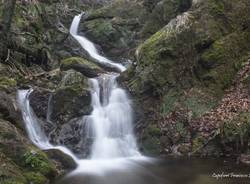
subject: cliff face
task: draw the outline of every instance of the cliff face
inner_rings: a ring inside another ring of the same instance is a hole
[[[80,26],[80,33],[85,35],[96,43],[98,48],[111,58],[115,59],[119,62],[127,63],[127,59],[133,60],[133,64],[119,79],[123,86],[129,90],[134,101],[136,131],[141,148],[144,153],[157,155],[173,153],[179,155],[193,154],[198,155],[231,155],[243,153],[247,153],[249,140],[250,108],[249,56],[250,42],[250,2],[246,0],[179,0],[134,0],[92,1],[82,0],[68,1],[17,1],[9,37],[0,41],[0,138],[0,172],[0,181],[4,183],[44,183],[54,178],[67,169],[60,162],[51,159],[44,153],[33,146],[27,138],[16,99],[16,89],[31,87],[35,89],[30,98],[33,110],[41,121],[43,127],[48,134],[53,131],[52,141],[57,144],[64,144],[69,147],[80,156],[84,157],[88,154],[89,140],[82,141],[79,137],[84,136],[80,130],[79,117],[91,113],[90,102],[90,93],[88,89],[86,75],[93,76],[103,71],[101,67],[91,63],[88,55],[69,34],[69,27],[74,16],[85,10],[86,13]],[[53,106],[50,118],[53,123],[47,121],[48,104]],[[0,2],[0,9],[2,13],[5,5]],[[80,150],[84,147],[84,153]]]
[[[222,109],[221,119],[212,123],[208,121],[202,121],[201,119],[205,118],[217,116],[219,112],[212,114],[225,99],[228,93],[227,90],[236,85],[233,82],[237,72],[244,70],[243,66],[248,65],[249,51],[250,46],[249,41],[250,37],[249,32],[249,2],[245,0],[239,1],[213,1],[215,0],[201,1],[193,1],[192,5],[188,11],[180,14],[139,46],[136,51],[136,66],[127,72],[128,80],[127,85],[132,92],[137,95],[140,103],[144,104],[145,111],[150,114],[151,120],[143,135],[143,143],[145,150],[150,149],[154,152],[156,148],[163,152],[174,152],[178,154],[196,153],[208,155],[214,154],[217,155],[228,153],[228,149],[224,139],[230,138],[232,144],[238,144],[238,138],[242,136],[246,136],[248,132],[232,137],[225,135],[224,129],[228,122],[238,122],[234,119],[240,118],[243,113],[247,118],[246,123],[249,124],[249,111],[245,108],[237,108],[233,117],[227,117]],[[153,95],[158,102],[157,105],[151,109],[147,105],[145,98],[151,100]],[[247,101],[245,105],[249,108],[249,94],[242,97]],[[247,89],[250,84],[244,83],[240,86]],[[224,104],[223,108],[230,108],[230,104]],[[246,80],[249,72],[246,68]],[[246,148],[245,147],[238,151],[246,151]],[[157,133],[152,137],[152,131]],[[232,148],[230,153],[235,154]],[[212,144],[210,148],[208,142]],[[195,124],[198,120],[199,125]],[[205,147],[209,147],[207,151]]]

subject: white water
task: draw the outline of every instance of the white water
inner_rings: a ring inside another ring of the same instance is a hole
[[[19,90],[17,96],[18,102],[22,112],[22,116],[24,121],[26,130],[28,134],[29,139],[39,148],[43,150],[53,149],[57,149],[68,155],[72,157],[77,164],[78,160],[75,156],[70,150],[65,147],[61,146],[55,146],[50,143],[45,133],[41,127],[40,123],[38,119],[32,109],[30,105],[29,98],[30,93],[31,95],[32,90]]]
[[[91,122],[93,130],[95,134],[94,136],[95,138],[93,146],[92,145],[91,159],[108,159],[122,157],[128,157],[141,155],[138,151],[135,139],[133,134],[132,121],[132,111],[129,100],[125,91],[117,86],[116,80],[116,76],[112,75],[103,75],[96,79],[90,79],[90,83],[92,90],[92,106],[94,110],[91,115],[88,119]]]
[[[88,52],[90,56],[98,61],[98,62],[113,66],[121,71],[125,71],[126,69],[125,67],[119,64],[115,63],[112,61],[102,56],[98,53],[98,51],[93,43],[86,38],[82,36],[78,35],[78,29],[79,25],[82,15],[82,14],[75,16],[71,25],[70,29],[70,33],[79,43],[82,47],[84,49]]]
[[[132,120],[132,110],[130,105],[130,101],[126,93],[123,89],[119,88],[116,82],[116,74],[111,74],[109,75],[102,75],[98,78],[89,80],[90,85],[92,90],[92,103],[93,111],[91,115],[88,119],[88,124],[91,124],[93,129],[95,139],[91,151],[91,159],[106,159],[124,157],[139,156],[140,154],[138,151],[135,139],[133,135]],[[126,68],[120,64],[114,63],[110,60],[100,55],[95,47],[93,43],[86,38],[77,34],[79,25],[81,18],[82,14],[76,16],[73,20],[70,30],[71,34],[90,55],[92,57],[100,62],[115,66],[115,67],[121,71],[124,71]]]

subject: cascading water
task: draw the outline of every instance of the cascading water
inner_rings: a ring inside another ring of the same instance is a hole
[[[68,155],[72,157],[76,163],[78,163],[78,159],[76,157],[70,150],[65,147],[61,146],[55,146],[50,143],[48,138],[43,130],[40,125],[40,123],[38,119],[32,109],[30,105],[29,98],[30,93],[31,95],[32,89],[28,90],[19,90],[17,96],[18,102],[20,107],[22,111],[22,116],[25,123],[25,127],[28,134],[30,140],[38,147],[43,150],[53,149],[57,149]]]
[[[131,165],[128,159],[138,158],[143,159],[143,158],[138,150],[133,132],[132,122],[133,120],[132,115],[132,111],[129,98],[124,90],[118,87],[116,80],[118,73],[101,74],[98,78],[93,79],[89,79],[89,83],[92,93],[92,103],[93,111],[90,116],[84,118],[90,126],[94,136],[94,141],[91,150],[90,159],[80,160],[69,150],[62,146],[55,146],[50,143],[48,138],[41,127],[38,119],[32,109],[29,102],[29,96],[32,90],[18,90],[18,99],[22,112],[23,118],[29,138],[35,145],[44,150],[51,149],[58,149],[72,157],[78,165],[78,168],[72,173],[85,172],[101,172],[108,168],[125,168],[125,165]],[[78,28],[82,14],[75,16],[70,29],[71,34],[89,54],[93,58],[98,62],[114,67],[120,71],[124,71],[126,69],[123,65],[115,63],[99,54],[94,44],[84,37],[77,34]]]
[[[93,132],[95,137],[91,152],[91,159],[102,159],[122,157],[127,157],[136,156],[140,155],[137,148],[135,139],[133,135],[132,120],[132,112],[129,100],[126,93],[123,89],[119,88],[116,82],[117,74],[102,74],[99,78],[95,79],[90,79],[89,81],[92,91],[92,103],[93,111],[91,115],[88,119],[88,123],[92,125]],[[95,59],[99,62],[105,63],[111,65],[115,67],[121,71],[125,71],[125,67],[120,64],[115,63],[100,55],[95,47],[95,45],[83,36],[78,35],[77,31],[78,29],[82,14],[75,16],[70,29],[71,34],[89,54],[89,55]]]
[[[126,69],[125,67],[119,64],[115,63],[108,59],[102,56],[98,53],[98,51],[93,43],[86,38],[82,36],[78,35],[78,29],[81,18],[83,14],[81,14],[76,16],[75,16],[71,25],[70,29],[70,33],[79,43],[88,53],[91,57],[98,61],[98,62],[113,66],[119,70],[121,71],[125,71]]]
[[[91,159],[101,159],[136,156],[140,155],[137,148],[135,139],[133,135],[132,120],[132,112],[129,100],[124,90],[118,87],[116,83],[116,76],[112,75],[103,75],[96,79],[90,79],[90,83],[92,87],[92,105],[94,110],[91,115],[88,119],[92,125],[93,130],[95,139],[92,148]]]

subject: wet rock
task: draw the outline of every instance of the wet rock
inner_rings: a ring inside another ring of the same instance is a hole
[[[41,120],[45,120],[47,119],[48,111],[49,100],[51,95],[51,92],[45,89],[41,89],[37,88],[30,94],[29,98],[30,100],[30,104],[33,110],[37,116],[37,117],[43,119]]]
[[[46,153],[50,159],[55,160],[57,162],[58,166],[57,168],[63,172],[65,173],[66,171],[75,169],[77,166],[77,165],[74,160],[75,159],[73,159],[68,155],[59,150],[55,149],[49,149],[51,150],[47,150]]]
[[[82,58],[76,57],[70,57],[72,58],[65,59],[61,61],[61,65],[60,69],[63,71],[66,71],[72,69],[83,74],[85,76],[89,78],[93,78],[99,76],[100,73],[103,73],[103,70],[92,62],[89,62],[89,61]]]
[[[89,90],[85,88],[79,88],[75,86],[67,86],[62,88],[58,89],[52,97],[51,102],[51,121],[56,122],[58,125],[66,123],[71,119],[85,115],[89,115],[90,114],[92,110],[91,105],[91,95]]]
[[[6,92],[0,91],[0,118],[14,122],[17,127],[22,128],[24,127],[22,121],[22,117],[21,112],[16,101],[16,96],[12,94],[7,94]]]
[[[58,127],[57,128],[54,133],[52,133],[53,138],[52,139],[58,144],[64,145],[78,155],[79,158],[86,158],[90,153],[90,149],[94,139],[88,136],[90,133],[84,117],[80,117],[82,118],[76,118],[69,121],[68,123]]]

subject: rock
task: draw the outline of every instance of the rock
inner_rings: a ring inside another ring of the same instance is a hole
[[[240,25],[245,21],[250,21],[244,19],[242,22],[237,19],[238,14],[233,12],[237,12],[232,5],[233,2],[215,2],[211,0],[198,5],[194,4],[189,11],[184,13],[171,21],[167,25],[138,47],[137,52],[137,59],[136,76],[139,76],[136,83],[133,84],[132,88],[138,87],[141,90],[153,90],[159,93],[167,91],[173,87],[177,88],[176,83],[183,88],[189,88],[199,82],[209,89],[216,90],[218,95],[222,93],[222,90],[228,87],[237,71],[232,65],[236,64],[240,64],[240,58],[246,57],[250,37],[247,31],[241,31],[242,27]],[[247,16],[249,11],[243,7],[248,6],[249,1],[242,0],[242,15]],[[207,69],[201,64],[205,62],[217,62],[213,64],[213,68]],[[220,10],[226,6],[232,6],[232,9]],[[231,19],[235,21],[228,25],[226,19]],[[227,72],[225,71],[230,71],[230,75],[220,75]],[[232,47],[236,48],[233,52],[229,49]],[[229,26],[239,25],[232,29]],[[223,14],[223,17],[219,17],[219,13]],[[205,25],[204,21],[209,23]],[[211,9],[216,7],[219,9]],[[189,46],[186,47],[187,42]]]
[[[48,111],[49,100],[51,95],[52,95],[51,91],[44,89],[35,88],[34,92],[33,90],[29,97],[30,100],[30,104],[33,110],[37,116],[37,117],[43,119],[41,120],[45,120],[47,119]]]
[[[57,149],[49,149],[51,150],[47,150],[46,153],[50,159],[52,159],[56,161],[61,165],[59,166],[60,170],[64,170],[64,172],[65,174],[65,171],[72,170],[76,168],[77,166],[77,165],[74,160],[73,158],[72,158],[68,155]]]
[[[248,165],[250,165],[250,155],[245,154],[241,154],[238,158],[238,159],[240,162],[240,163]]]
[[[7,121],[0,119],[0,151],[1,161],[3,157],[7,165],[1,165],[0,167],[6,168],[3,171],[1,168],[1,172],[5,172],[2,174],[5,175],[4,180],[6,182],[19,182],[20,184],[24,184],[30,182],[37,184],[41,184],[37,180],[39,175],[39,180],[46,182],[52,179],[57,176],[57,172],[53,164],[44,153],[33,146],[27,139],[14,125]],[[35,172],[37,177],[34,177],[34,172]]]
[[[91,134],[87,131],[89,131],[88,125],[86,123],[85,119],[82,117],[80,118],[76,118],[71,120],[65,124],[62,124],[64,125],[58,127],[52,135],[54,136],[53,139],[56,140],[57,144],[65,145],[68,148],[74,152],[80,158],[87,158],[90,154],[91,146],[93,142],[93,138],[92,138],[87,135]]]
[[[186,11],[190,8],[192,4],[192,0],[181,0],[177,1],[167,0],[155,1],[151,2],[150,0],[144,0],[144,5],[148,8],[149,14],[143,27],[141,33],[141,37],[146,38],[150,36],[155,33],[163,27],[170,22],[170,20],[174,18],[178,15]]]
[[[89,115],[92,110],[91,105],[91,95],[89,90],[80,86],[66,86],[58,89],[56,91],[53,95],[51,101],[51,115],[50,117],[53,122],[57,122],[57,124],[63,124],[67,122],[71,119],[85,115]]]
[[[142,26],[143,21],[143,17],[145,13],[145,10],[141,3],[137,1],[130,1],[128,4],[127,0],[121,0],[112,2],[108,5],[90,12],[86,18],[81,24],[79,31],[84,32],[89,39],[94,41],[96,44],[100,45],[104,52],[106,54],[110,57],[119,58],[119,60],[124,57],[125,58],[133,58],[132,54],[135,47],[137,40],[138,42],[137,34]]]
[[[72,58],[68,58],[61,61],[61,67],[60,67],[62,71],[66,71],[72,69],[83,74],[85,76],[89,78],[91,78],[98,77],[100,73],[103,73],[102,69],[93,63],[90,62],[84,59],[77,57],[70,57]]]
[[[121,78],[136,99],[143,107],[145,112],[154,109],[151,114],[144,113],[146,124],[153,125],[157,122],[161,126],[162,134],[167,135],[171,132],[170,140],[176,145],[186,143],[193,139],[192,134],[195,134],[189,127],[192,118],[197,118],[203,115],[217,105],[225,92],[223,91],[230,87],[237,72],[241,67],[242,63],[249,57],[248,52],[250,38],[249,29],[250,22],[249,15],[249,1],[245,0],[237,1],[226,1],[203,0],[199,1],[193,1],[192,6],[185,12],[173,19],[138,47],[136,53],[136,66],[131,68],[129,72],[125,73]],[[146,99],[156,99],[155,106],[145,104]],[[209,146],[210,151],[218,148],[213,141],[214,146]],[[169,147],[161,147],[163,151]],[[154,9],[158,6],[154,4]],[[239,16],[243,17],[239,21]],[[221,149],[216,151],[221,153]],[[180,114],[175,112],[184,112]]]
[[[22,117],[21,112],[16,101],[16,96],[12,94],[13,95],[5,93],[7,92],[0,91],[0,118],[13,122],[14,122],[17,127],[22,128],[24,127],[22,123]]]

